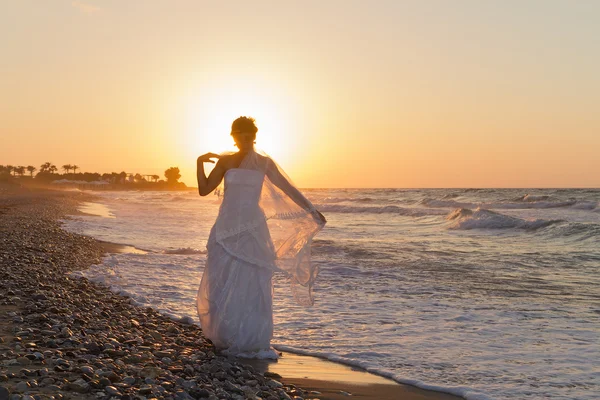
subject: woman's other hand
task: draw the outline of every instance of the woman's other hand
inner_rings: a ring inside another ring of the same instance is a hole
[[[211,160],[211,158],[215,158],[219,159],[221,156],[217,154],[208,152],[210,153],[207,153],[198,157],[197,162],[197,163],[201,163],[206,162],[213,163],[216,161]]]
[[[324,225],[328,222],[327,221],[323,214],[317,210],[312,211],[312,215],[316,222],[320,224],[320,225]]]

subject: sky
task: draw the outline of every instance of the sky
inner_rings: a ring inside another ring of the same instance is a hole
[[[187,185],[195,185],[195,160],[202,153],[235,150],[229,133],[232,120],[241,115],[255,116],[258,125],[257,146],[273,156],[300,187],[388,187],[411,188],[452,187],[600,187],[600,1],[507,0],[487,1],[317,0],[232,2],[144,0],[0,0],[0,164],[38,166],[44,162],[79,165],[82,171],[162,174],[169,167],[178,166]]]

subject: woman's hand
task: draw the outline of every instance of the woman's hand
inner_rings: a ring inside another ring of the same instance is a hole
[[[323,214],[317,210],[315,209],[316,210],[312,211],[312,215],[316,222],[320,224],[321,225],[325,225],[327,221]]]
[[[217,154],[208,152],[210,153],[207,153],[198,157],[197,162],[198,163],[202,163],[206,162],[213,163],[216,161],[211,160],[211,158],[215,158],[219,159],[221,156]]]

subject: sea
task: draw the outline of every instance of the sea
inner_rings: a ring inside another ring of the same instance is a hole
[[[308,308],[294,304],[285,276],[276,274],[274,305],[275,331],[272,345],[279,350],[318,356],[365,369],[399,382],[458,395],[468,399],[600,399],[600,189],[307,189],[305,193],[329,221],[313,242],[313,260],[321,270],[314,290],[316,305]],[[96,201],[82,204],[81,210],[89,214],[70,217],[63,222],[66,229],[107,241],[128,245],[126,253],[108,255],[101,264],[75,274],[110,287],[114,291],[131,297],[133,303],[154,308],[176,320],[199,324],[194,302],[206,259],[206,241],[219,209],[218,196],[201,197],[195,192],[108,191],[96,193]]]

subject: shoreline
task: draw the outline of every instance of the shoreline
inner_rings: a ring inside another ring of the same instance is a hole
[[[372,400],[395,400],[399,398],[407,400],[459,400],[464,398],[447,393],[433,390],[422,389],[416,386],[400,383],[388,378],[365,370],[361,368],[342,363],[331,361],[320,357],[278,350],[281,356],[278,360],[238,359],[243,364],[249,365],[262,374],[272,374],[283,383],[304,389],[310,392],[314,392],[313,396],[321,400],[339,400],[346,399],[350,396],[355,399]],[[104,241],[98,241],[106,252],[115,254],[132,252],[144,252],[132,246]]]
[[[291,384],[309,391],[319,393],[313,395],[322,400],[339,400],[351,398],[365,400],[457,400],[463,398],[441,392],[422,389],[415,386],[399,383],[393,380],[367,371],[359,368],[313,356],[298,354],[285,351],[278,360],[243,360],[242,362],[252,366],[255,370],[263,373],[274,374],[285,384]]]
[[[0,359],[0,385],[15,393],[37,393],[43,396],[49,395],[48,388],[66,398],[86,398],[111,395],[113,390],[121,396],[154,396],[158,398],[244,398],[252,392],[265,399],[294,398],[342,399],[350,395],[362,399],[461,399],[459,397],[406,385],[334,362],[286,352],[277,363],[255,363],[229,359],[215,355],[198,327],[173,321],[155,311],[132,306],[128,297],[117,295],[102,287],[86,280],[68,278],[67,274],[99,262],[106,253],[131,252],[132,246],[100,241],[61,230],[58,218],[74,214],[80,201],[94,201],[93,195],[81,194],[75,198],[56,191],[20,191],[8,194],[0,190],[0,215],[27,220],[37,219],[58,236],[63,236],[61,245],[71,249],[71,259],[53,270],[42,265],[31,265],[30,271],[42,276],[52,276],[54,284],[84,303],[90,300],[85,294],[93,293],[116,307],[116,312],[103,311],[94,315],[97,321],[86,321],[86,310],[75,310],[76,320],[70,320],[56,311],[67,302],[64,295],[54,299],[41,282],[41,290],[18,290],[19,282],[26,280],[27,276],[14,276],[13,283],[5,274],[0,289],[2,351],[8,350]],[[80,365],[107,358],[117,366],[119,380],[109,373],[110,368],[100,368],[100,374],[85,368],[88,374],[82,372]],[[79,353],[64,350],[65,342],[85,343],[94,335],[110,341],[92,352],[88,348],[73,346]],[[51,314],[44,329],[33,327],[31,315]],[[10,260],[21,265],[30,263],[32,258],[17,252]],[[139,374],[148,366],[159,374],[152,379]],[[45,243],[50,247],[49,253],[61,257],[59,244]],[[115,318],[125,332],[119,337],[112,328]],[[103,335],[100,328],[101,322],[105,323],[113,334]],[[123,341],[125,335],[132,331],[143,336]],[[58,380],[53,376],[62,371],[70,378]],[[36,242],[36,235],[29,233],[26,243]],[[194,353],[204,354],[205,358],[192,360]],[[73,355],[80,357],[74,363],[68,359]],[[76,334],[73,327],[80,329],[83,335]],[[67,322],[51,325],[56,319]],[[24,332],[19,325],[30,325]],[[194,381],[186,378],[202,375]],[[354,384],[364,378],[365,384]],[[112,377],[108,382],[102,374]],[[293,372],[304,370],[301,376]],[[33,380],[34,384],[21,384]],[[132,314],[141,320],[131,319]],[[210,364],[207,372],[203,367]]]

